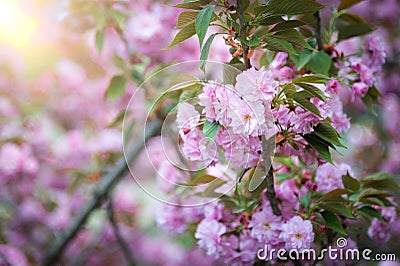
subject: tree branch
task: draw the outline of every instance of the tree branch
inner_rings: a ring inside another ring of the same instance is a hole
[[[318,50],[322,50],[323,48],[323,44],[321,32],[321,20],[320,16],[319,11],[318,11],[314,13],[315,23],[315,37],[317,41]]]
[[[122,250],[127,262],[127,265],[131,266],[135,266],[135,261],[131,253],[131,251],[122,236],[117,223],[115,220],[114,213],[113,205],[111,197],[109,197],[108,208],[108,217],[113,229],[116,239],[121,247]]]
[[[267,182],[267,189],[266,194],[271,206],[273,213],[277,216],[281,216],[281,212],[278,205],[278,200],[277,200],[275,191],[274,186],[274,180],[273,169],[272,165],[271,165],[266,176]]]
[[[243,10],[242,0],[237,0],[237,12],[239,20],[240,29],[239,36],[242,39],[240,40],[246,39],[247,35],[247,23],[245,22],[244,15],[244,11],[246,10]],[[242,41],[241,42],[243,53],[243,58],[246,70],[251,68],[251,65],[250,58],[248,58],[249,48],[249,46]]]
[[[62,255],[69,242],[72,240],[79,231],[82,225],[84,225],[87,219],[92,212],[94,210],[98,207],[100,203],[123,175],[127,168],[127,162],[130,162],[137,157],[145,145],[145,141],[159,133],[162,124],[157,120],[155,120],[150,122],[146,128],[143,136],[139,140],[135,142],[132,148],[126,156],[118,161],[113,169],[109,171],[109,173],[100,180],[94,191],[92,199],[90,200],[76,216],[69,227],[59,236],[56,239],[44,257],[41,264],[42,266],[54,265]]]

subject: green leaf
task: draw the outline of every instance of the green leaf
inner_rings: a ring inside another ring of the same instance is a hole
[[[263,14],[255,19],[251,24],[254,25],[254,24],[257,25],[267,26],[276,24],[284,21],[281,17],[280,15],[271,15]],[[269,31],[268,27],[267,30],[268,31]]]
[[[283,31],[299,27],[304,25],[306,24],[302,21],[298,20],[287,20],[289,21],[284,21],[276,24],[270,31],[271,32],[276,32]]]
[[[390,207],[395,205],[385,198],[381,198],[378,196],[376,197],[372,197],[364,198],[360,199],[361,202],[373,205],[384,207]]]
[[[310,84],[301,82],[297,82],[296,84],[312,95],[314,98],[318,98],[323,101],[327,100],[326,99],[326,97],[323,91],[322,91],[318,88]]]
[[[199,12],[181,12],[178,17],[176,28],[182,28],[188,25],[188,24],[195,23],[195,20]]]
[[[318,75],[310,75],[306,76],[302,76],[293,80],[293,83],[303,83],[301,82],[316,83],[325,84],[326,82],[327,77],[322,76]],[[308,49],[307,51],[309,51]]]
[[[236,58],[234,58],[228,63],[224,63],[223,68],[223,83],[226,84],[230,84],[234,85],[236,82],[236,77],[245,70],[245,66],[243,62],[242,62]]]
[[[319,52],[312,54],[311,58],[307,64],[305,65],[306,67],[307,68],[315,73],[319,74],[328,75],[328,73],[330,69],[332,64],[332,60],[330,56],[326,53],[323,51],[319,51]]]
[[[264,6],[268,7],[264,10],[264,12],[268,12],[273,14],[288,15],[296,15],[306,13],[313,13],[323,8],[325,6],[311,0],[271,0]]]
[[[346,147],[339,141],[340,136],[336,130],[336,129],[331,126],[331,125],[324,123],[319,123],[315,128],[315,134],[324,140],[330,143],[339,147]]]
[[[314,134],[307,134],[309,135],[304,135],[303,137],[319,154],[327,161],[332,164],[334,164],[333,163],[329,149],[329,144],[325,141],[316,135]]]
[[[282,52],[286,52],[296,54],[296,53],[291,43],[285,40],[280,39],[271,37],[265,40],[266,43],[265,48],[272,51]]]
[[[289,30],[280,31],[273,34],[274,37],[288,41],[292,43],[300,45],[300,46],[308,49],[312,49],[312,48],[305,39],[305,38],[300,32],[295,29],[287,29]]]
[[[259,198],[261,194],[265,189],[267,186],[267,178],[265,178],[267,173],[264,171],[264,167],[258,167],[252,169],[249,176],[250,180],[251,183],[249,185],[249,190],[251,197],[251,198],[256,199],[254,198]],[[250,189],[251,186],[251,191]]]
[[[204,171],[200,171],[200,172],[193,175],[187,185],[193,186],[203,184],[207,184],[215,180],[219,179],[219,178],[208,174]]]
[[[214,34],[210,36],[204,45],[201,51],[200,62],[200,69],[203,71],[205,71],[205,65],[207,61],[208,56],[210,48],[211,45],[216,35],[217,34]]]
[[[342,41],[343,40],[358,36],[360,36],[368,33],[372,31],[373,30],[368,24],[364,23],[353,23],[355,24],[351,24],[344,26],[342,26],[338,28],[339,33],[338,36],[338,42]]]
[[[299,69],[303,68],[309,61],[311,58],[312,53],[311,52],[309,49],[303,49],[305,50],[301,51],[299,55],[291,54],[290,53],[290,57],[297,67]],[[301,77],[297,79],[305,78],[303,77]],[[311,82],[313,81],[305,81],[307,82]],[[315,83],[320,83],[318,82],[313,82]],[[310,77],[311,76],[307,76],[305,77]]]
[[[124,92],[125,91],[126,79],[124,76],[120,75],[121,76],[114,76],[111,80],[109,85],[104,96],[111,99],[114,100],[122,95]]]
[[[395,180],[396,175],[395,177],[393,174],[383,172],[381,173],[376,173],[363,178],[361,181],[364,185],[365,187],[369,187],[379,189],[397,189],[400,187],[398,181]]]
[[[222,194],[214,191],[218,188],[226,183],[227,182],[221,179],[216,179],[216,180],[207,185],[207,186],[203,193],[199,194],[202,195],[204,197],[214,198],[217,197],[221,197],[224,195]]]
[[[197,1],[191,1],[178,4],[173,7],[180,8],[189,9],[200,10],[202,6],[209,4],[213,0],[201,0]]]
[[[196,34],[195,24],[194,23],[190,23],[192,24],[189,24],[180,30],[176,35],[173,40],[167,47],[161,49],[163,50],[167,50],[175,46],[191,37]]]
[[[296,88],[293,83],[288,83],[283,86],[283,92],[285,93],[286,97],[290,97],[297,92]]]
[[[351,24],[364,23],[364,24],[367,23],[364,18],[363,18],[357,14],[353,13],[344,13],[340,15],[340,18]]]
[[[350,218],[354,218],[354,217],[348,207],[346,206],[341,202],[323,202],[318,205],[318,206],[324,209],[332,212],[337,214],[338,215],[344,216]]]
[[[248,42],[246,39],[245,43],[250,47],[256,47],[260,45],[260,40],[255,36],[253,36]]]
[[[346,175],[342,176],[342,180],[344,187],[350,190],[357,192],[360,188],[360,182],[356,179],[350,176],[348,172]]]
[[[207,120],[206,120],[203,126],[203,132],[206,137],[212,139],[210,140],[214,140],[218,132],[221,127],[218,123],[214,122],[210,122]]]
[[[358,3],[364,1],[362,0],[342,0],[339,5],[338,7],[338,11],[340,11],[340,10],[348,8]]]
[[[200,94],[200,90],[197,89],[197,87],[193,87],[194,89],[189,90],[185,90],[180,94],[179,98],[179,102],[188,102],[192,100],[199,100],[196,97]]]
[[[307,99],[309,96],[314,97],[305,91],[300,91],[302,92],[297,92],[291,95],[291,97],[298,105],[304,109],[309,111],[319,116],[321,116],[319,109],[312,103]]]
[[[369,206],[365,206],[358,209],[358,211],[371,217],[375,217],[382,222],[386,223],[386,221],[382,216],[379,211]]]
[[[325,221],[327,227],[344,235],[347,235],[344,229],[342,224],[338,218],[335,214],[329,211],[323,211],[321,214],[323,218]]]
[[[367,108],[375,115],[377,116],[377,114],[374,109],[374,104],[380,104],[378,100],[378,99],[383,96],[381,94],[375,86],[371,86],[373,87],[370,87],[366,94],[362,99]]]
[[[300,203],[305,207],[307,208],[308,207],[311,200],[312,193],[310,190],[305,196],[299,199]]]
[[[339,189],[335,189],[324,194],[323,194],[322,198],[327,199],[331,197],[335,197],[340,196],[345,194],[349,194],[350,192],[349,190],[345,189],[337,188]]]
[[[372,188],[364,188],[366,189],[362,190],[360,194],[359,193],[357,199],[361,199],[365,197],[377,196],[382,197],[388,197],[393,195],[387,193],[387,192],[378,189]]]
[[[99,53],[101,53],[103,47],[104,41],[104,30],[102,29],[100,29],[96,31],[95,41],[96,45],[96,47]]]
[[[207,32],[207,30],[211,21],[212,15],[215,8],[215,5],[210,5],[200,11],[196,18],[195,25],[195,30],[197,35],[198,35],[200,46],[201,48],[203,45],[203,41]]]

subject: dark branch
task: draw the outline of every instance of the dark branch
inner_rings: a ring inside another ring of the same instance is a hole
[[[113,169],[109,171],[109,173],[100,180],[95,190],[94,191],[92,199],[83,207],[82,211],[78,213],[68,228],[59,236],[56,239],[50,247],[41,264],[45,266],[50,265],[54,265],[62,255],[66,247],[79,231],[82,225],[84,225],[87,219],[94,209],[95,210],[113,187],[122,176],[127,169],[127,162],[130,162],[137,157],[143,148],[146,140],[159,133],[161,126],[159,121],[155,120],[150,122],[146,128],[144,136],[140,139],[138,139],[130,150],[128,154],[126,154],[126,158],[121,158],[117,163]]]
[[[317,41],[318,50],[322,50],[323,48],[323,44],[321,32],[321,20],[320,15],[318,10],[315,14],[314,12],[315,24],[315,37]]]
[[[113,229],[116,239],[121,247],[123,253],[126,259],[127,263],[127,265],[131,266],[135,266],[135,261],[132,255],[131,251],[122,236],[119,229],[117,222],[115,221],[114,212],[112,201],[111,197],[109,197],[108,208],[108,217]]]
[[[267,197],[270,203],[273,213],[277,216],[281,216],[281,212],[278,205],[278,200],[277,200],[275,191],[274,186],[274,180],[273,169],[272,165],[271,165],[266,176],[267,182],[267,192],[266,190]]]
[[[243,10],[242,0],[237,0],[237,12],[239,20],[240,30],[239,36],[242,40],[247,38],[247,23],[245,22],[244,15],[245,10]],[[250,58],[248,58],[249,48],[249,46],[241,41],[241,43],[243,51],[243,58],[246,70],[251,68],[251,65]]]

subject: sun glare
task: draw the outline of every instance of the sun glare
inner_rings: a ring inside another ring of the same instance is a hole
[[[28,46],[32,38],[32,36],[37,26],[37,23],[34,18],[30,15],[24,12],[19,5],[19,0],[1,0],[0,7],[0,44],[4,44],[12,46],[16,48],[24,48]]]

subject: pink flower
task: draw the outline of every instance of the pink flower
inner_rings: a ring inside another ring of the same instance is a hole
[[[344,163],[337,163],[335,167],[329,163],[326,163],[319,166],[316,171],[316,175],[315,180],[318,186],[317,190],[319,191],[328,192],[335,189],[339,188],[343,188],[342,180],[342,176],[347,174],[347,172],[352,175],[351,167]]]
[[[314,131],[314,127],[319,123],[320,119],[318,116],[313,113],[312,113],[301,108],[296,108],[295,113],[291,122],[293,123],[293,128],[296,133],[301,134],[308,134]]]
[[[227,116],[230,118],[231,122],[229,125],[232,129],[234,133],[246,136],[259,136],[262,132],[262,126],[265,122],[265,118],[264,116],[265,110],[263,104],[260,102],[254,102],[250,104],[244,100],[236,98],[232,102],[232,108]]]
[[[253,68],[245,71],[237,76],[237,82],[235,86],[236,89],[242,97],[251,102],[254,102],[259,100],[264,101],[270,102],[273,98],[276,93],[276,87],[278,86],[278,82],[274,80],[272,72],[262,67],[259,71]]]
[[[386,58],[385,45],[382,40],[379,36],[370,34],[366,36],[365,40],[365,44],[363,56],[362,60],[364,64],[370,67],[374,72],[378,72],[381,71],[381,70]]]
[[[368,236],[375,240],[378,245],[386,243],[390,238],[392,234],[391,229],[392,231],[391,226],[396,222],[397,218],[396,208],[394,207],[385,207],[387,208],[382,208],[380,211],[383,218],[385,219],[386,223],[381,222],[377,218],[373,218],[370,226],[368,229]]]
[[[216,113],[213,105],[216,100],[216,92],[221,89],[222,86],[219,84],[211,81],[204,85],[202,89],[203,91],[204,92],[197,96],[199,97],[200,105],[204,107],[203,112],[206,116],[207,120],[211,121],[215,120],[216,116]]]
[[[329,80],[327,83],[327,90],[332,93],[335,94],[337,94],[339,89],[340,89],[340,83],[336,80]]]
[[[285,242],[285,247],[288,249],[296,249],[300,251],[300,252],[306,249],[310,248],[311,244],[314,240],[314,236],[313,227],[310,221],[306,220],[302,220],[302,218],[298,216],[295,216],[286,223],[281,226],[282,230],[279,236],[282,241]]]
[[[277,245],[282,241],[278,238],[281,232],[282,222],[282,218],[274,215],[270,206],[267,203],[262,209],[257,211],[253,213],[252,218],[248,226],[251,228],[251,236],[257,239],[261,243],[271,245]]]
[[[352,101],[354,101],[356,97],[364,97],[368,90],[368,85],[362,82],[357,82],[352,85]]]
[[[225,246],[224,242],[222,240],[222,236],[227,230],[225,225],[215,220],[207,219],[203,219],[200,223],[197,228],[195,235],[194,235],[197,240],[198,238],[198,245],[202,248],[206,250],[207,255],[212,256],[216,258],[220,258],[220,253],[224,250]]]
[[[180,130],[181,136],[183,132],[183,136],[185,135],[182,130],[190,130],[196,126],[199,122],[200,118],[200,115],[196,110],[193,105],[190,104],[186,102],[181,102],[178,107],[177,118],[176,118],[178,126],[181,131]]]

